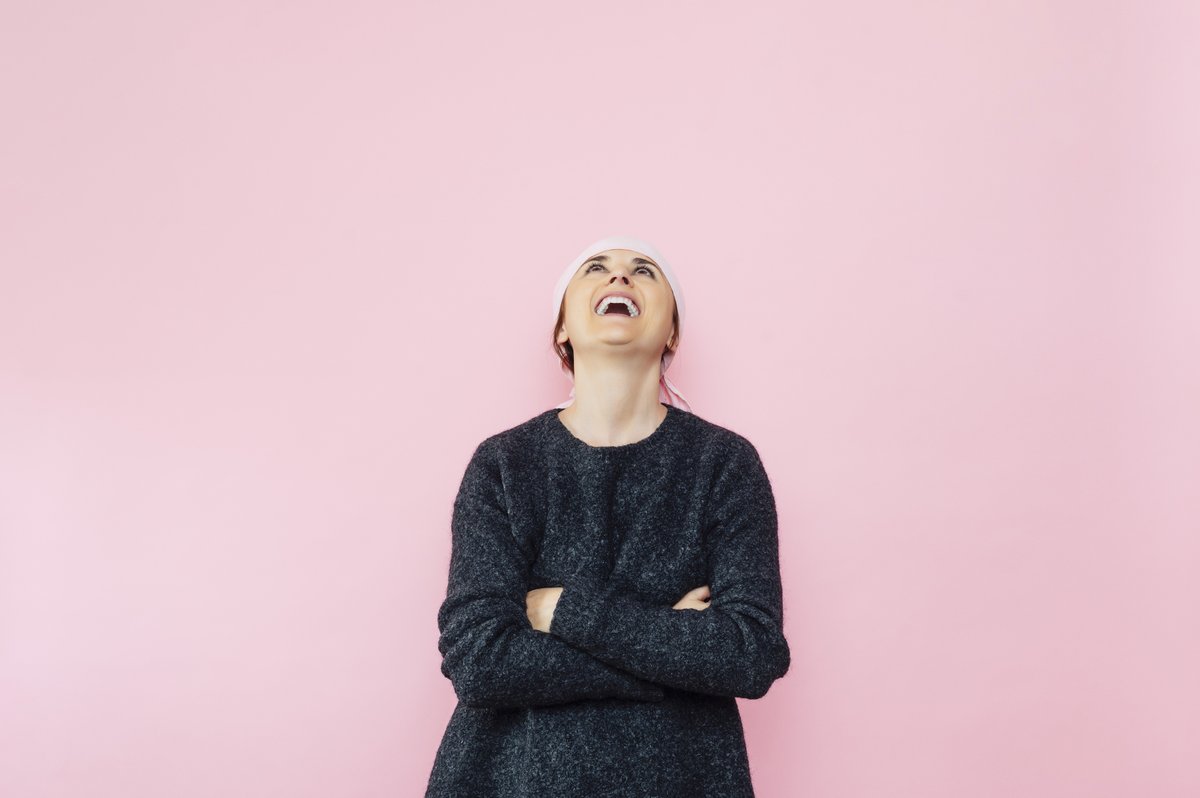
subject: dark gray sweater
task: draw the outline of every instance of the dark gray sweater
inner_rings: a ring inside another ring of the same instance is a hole
[[[623,446],[590,446],[572,434],[552,409],[483,440],[471,456],[453,506],[448,591],[438,613],[443,672],[459,697],[433,763],[425,798],[523,797],[736,798],[754,795],[736,697],[759,698],[790,668],[790,650],[783,633],[776,507],[772,488],[755,447],[742,435],[666,404],[667,416],[649,437]],[[547,633],[534,629],[526,616],[525,593],[545,586],[564,586]],[[684,593],[703,584],[711,586],[712,602],[705,610],[672,609]]]

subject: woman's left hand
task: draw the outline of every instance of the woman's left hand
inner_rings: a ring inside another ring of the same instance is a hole
[[[534,629],[545,632],[549,632],[550,626],[554,611],[563,589],[560,585],[559,587],[546,587],[528,591],[526,598],[526,608],[528,618]]]

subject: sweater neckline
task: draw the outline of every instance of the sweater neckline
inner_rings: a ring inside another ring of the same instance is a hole
[[[577,437],[562,421],[558,415],[562,408],[553,408],[547,412],[549,423],[555,435],[573,448],[583,452],[622,453],[636,451],[652,446],[661,439],[674,423],[680,413],[684,412],[673,406],[660,401],[659,404],[667,409],[667,415],[649,435],[639,440],[624,444],[594,446]]]

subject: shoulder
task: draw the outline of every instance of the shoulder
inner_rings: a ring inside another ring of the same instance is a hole
[[[718,464],[731,463],[742,465],[761,461],[757,447],[748,436],[691,412],[684,412],[685,422],[689,436],[699,448],[705,457]]]
[[[474,456],[491,458],[495,461],[507,461],[520,454],[535,451],[544,444],[547,434],[547,423],[555,420],[552,415],[553,411],[547,410],[490,434],[476,445]]]
[[[703,440],[701,460],[703,471],[707,475],[711,511],[720,517],[731,508],[742,510],[752,504],[765,508],[774,508],[774,495],[773,486],[757,446],[748,435],[696,415],[689,423],[697,439]]]
[[[775,512],[774,490],[757,446],[748,435],[712,421],[696,416],[688,425],[694,428],[697,440],[703,440],[701,467],[708,486],[705,495],[705,527],[729,525],[735,518],[748,518],[751,510],[758,511],[760,518],[769,519]]]
[[[527,419],[489,434],[476,444],[468,459],[466,470],[468,479],[485,480],[495,483],[507,482],[506,475],[515,470],[520,470],[522,462],[537,461],[539,453],[543,448],[547,435],[546,425],[554,420],[550,411],[543,411]]]

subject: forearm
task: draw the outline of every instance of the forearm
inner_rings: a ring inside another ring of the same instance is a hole
[[[498,608],[451,600],[445,602],[439,614],[439,649],[443,655],[442,672],[452,683],[459,700],[470,706],[500,708],[553,705],[588,699],[616,698],[650,701],[662,700],[663,693],[660,687],[603,662],[558,638],[532,628],[524,617],[517,618],[512,607]]]
[[[654,605],[619,590],[607,582],[585,577],[571,577],[565,582],[550,625],[550,632],[613,666],[660,685],[699,693],[757,698],[765,694],[773,681],[783,675],[790,665],[790,652],[779,621],[781,616],[774,599],[759,595],[717,594],[705,610],[677,609],[664,605]]]

